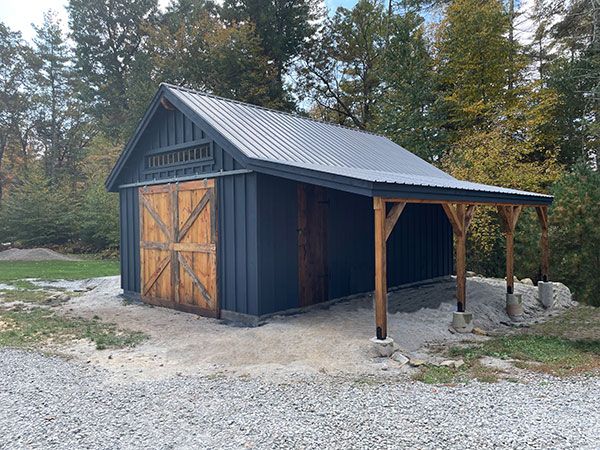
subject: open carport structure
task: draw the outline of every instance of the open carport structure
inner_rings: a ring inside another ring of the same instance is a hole
[[[221,98],[184,88],[162,84],[106,182],[109,190],[120,193],[121,249],[121,275],[124,294],[151,303],[210,316],[256,324],[266,316],[362,292],[375,291],[376,338],[386,340],[387,287],[453,274],[453,247],[456,251],[457,297],[458,313],[465,311],[465,246],[467,229],[478,204],[498,207],[507,235],[507,293],[512,294],[513,235],[518,216],[524,206],[536,207],[542,227],[542,270],[545,281],[548,274],[547,208],[552,200],[550,196],[458,180],[421,159],[383,136]]]

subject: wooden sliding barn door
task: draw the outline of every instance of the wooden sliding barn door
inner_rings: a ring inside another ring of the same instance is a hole
[[[141,276],[141,294],[144,302],[169,307],[212,317],[219,317],[219,308],[217,294],[217,273],[216,248],[217,240],[216,217],[216,200],[214,180],[206,180],[172,184],[140,188]]]

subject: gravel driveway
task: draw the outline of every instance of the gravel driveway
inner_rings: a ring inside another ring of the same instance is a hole
[[[458,387],[437,387],[405,381],[380,383],[370,378],[344,378],[321,375],[302,376],[286,382],[274,382],[265,378],[177,376],[153,381],[116,382],[106,370],[97,367],[15,350],[0,350],[0,448],[265,448],[546,448],[598,448],[600,441],[600,379],[594,378],[564,381],[539,379],[526,384],[503,382],[495,384],[474,383]]]

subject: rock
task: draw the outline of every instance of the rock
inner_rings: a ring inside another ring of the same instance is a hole
[[[465,364],[463,360],[461,359],[459,360],[448,360],[444,361],[439,364],[440,366],[449,367],[457,369],[464,365]]]
[[[418,367],[422,366],[426,364],[426,361],[419,359],[414,358],[410,358],[408,364],[413,367]]]
[[[531,278],[525,278],[521,280],[521,283],[526,285],[533,286],[534,284]]]
[[[480,328],[476,327],[474,327],[472,331],[473,334],[483,336],[487,336],[488,334],[488,332]]]
[[[398,363],[401,367],[408,363],[409,362],[409,358],[408,358],[398,351],[397,351],[392,355],[391,359]]]
[[[475,277],[477,276],[476,272],[470,271],[466,271],[466,277]]]

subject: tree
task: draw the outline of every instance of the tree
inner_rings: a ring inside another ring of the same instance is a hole
[[[150,85],[150,74],[142,64],[145,56],[142,52],[142,47],[145,37],[143,30],[148,22],[154,19],[157,9],[157,0],[70,0],[68,7],[71,36],[75,43],[76,60],[81,82],[82,99],[91,104],[94,116],[108,135],[114,136],[116,140],[123,140],[142,113],[132,108],[132,103],[138,103],[129,90],[132,73],[136,69],[136,97],[140,96],[140,83],[145,85],[144,93],[146,102],[155,88]]]
[[[0,219],[0,234],[10,242],[16,242],[28,246],[34,246],[65,243],[73,239],[77,234],[75,213],[77,206],[77,201],[68,185],[58,185],[47,178],[42,167],[36,163],[32,163],[25,172],[19,174],[19,181],[12,190],[3,206]]]
[[[285,80],[288,69],[293,62],[301,53],[305,46],[306,41],[313,36],[316,30],[315,23],[321,17],[322,12],[318,7],[319,2],[315,0],[225,0],[222,9],[222,16],[226,21],[239,24],[250,22],[254,24],[264,55],[274,68],[272,81],[269,94],[272,103],[280,105],[289,109],[293,109],[293,105],[286,92]]]
[[[155,26],[149,29],[148,53],[153,54],[154,76],[157,80],[181,84],[239,100],[272,107],[283,107],[278,98],[273,98],[271,91],[272,80],[275,76],[274,68],[263,54],[260,42],[252,23],[239,24],[235,23],[226,23],[217,15],[215,5],[209,2],[184,0],[171,5]]]
[[[388,23],[383,4],[377,0],[359,0],[352,10],[340,7],[332,18],[326,20],[320,30],[312,39],[303,54],[298,70],[298,84],[302,93],[300,98],[307,98],[315,102],[318,108],[312,111],[320,113],[322,118],[362,129],[372,129],[377,105],[382,95],[382,84],[381,75],[388,29]]]
[[[433,69],[433,63],[425,36],[424,19],[412,11],[405,14],[390,17],[388,42],[381,74],[384,94],[377,115],[376,129],[412,152],[431,162],[436,162],[443,156],[445,149],[443,133],[438,124],[435,100]]]
[[[547,192],[560,170],[557,159],[560,136],[555,131],[558,98],[555,91],[536,81],[526,81],[524,74],[527,64],[523,51],[510,35],[510,11],[506,13],[500,0],[455,0],[449,5],[446,16],[437,35],[437,59],[440,73],[438,82],[443,106],[447,116],[445,127],[448,131],[450,151],[443,161],[444,166],[455,176],[473,181],[538,192]],[[496,211],[480,207],[472,224],[468,251],[474,270],[493,275],[501,275],[504,260],[503,253],[504,242]]]
[[[493,122],[506,99],[508,78],[512,70],[510,57],[515,48],[508,39],[509,21],[500,0],[453,0],[447,8],[446,15],[437,32],[436,49],[439,92],[443,99],[447,113],[447,126],[451,131],[464,129],[475,126],[484,127]]]
[[[89,124],[89,118],[84,112],[84,106],[74,93],[76,76],[72,64],[72,54],[65,41],[59,21],[54,13],[49,12],[44,15],[44,21],[42,27],[35,27],[34,48],[32,54],[32,65],[35,83],[33,105],[36,111],[35,124],[36,139],[42,148],[44,164],[47,176],[53,179],[62,175],[75,177],[78,163],[82,160],[83,151],[94,133],[94,126]]]
[[[598,33],[600,26],[600,4],[594,0],[572,0],[567,2],[558,2],[551,4],[550,11],[560,18],[552,28],[553,44],[558,53],[549,70],[547,83],[558,91],[561,101],[559,120],[563,141],[561,147],[561,157],[565,162],[572,164],[582,159],[597,164],[600,145],[600,125],[598,119],[600,104],[600,37]]]
[[[20,33],[14,32],[0,22],[0,205],[2,201],[5,188],[14,176],[14,172],[6,170],[9,149],[17,149],[17,156],[24,160],[28,158],[27,154],[32,124],[30,120],[30,111],[29,98],[26,92],[30,75],[29,67],[27,62],[29,49],[22,40]]]
[[[577,164],[572,171],[564,175],[556,184],[553,189],[555,200],[550,212],[551,254],[551,266],[554,274],[552,278],[566,282],[573,291],[577,299],[600,307],[600,299],[598,295],[600,288],[600,279],[595,272],[600,263],[600,229],[597,224],[600,216],[600,173],[584,164]]]

